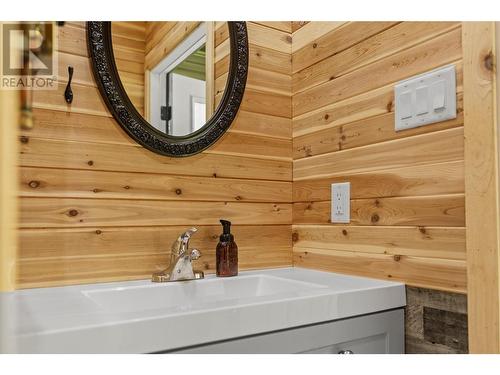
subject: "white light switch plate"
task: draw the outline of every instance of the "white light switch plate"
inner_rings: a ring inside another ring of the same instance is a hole
[[[398,131],[417,127],[456,118],[456,74],[454,65],[449,65],[411,78],[396,84],[394,89],[395,107],[395,130]]]
[[[350,185],[349,181],[344,183],[335,183],[331,185],[331,223],[350,223]]]

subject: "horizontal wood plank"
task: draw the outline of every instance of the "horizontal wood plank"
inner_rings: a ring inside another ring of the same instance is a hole
[[[463,160],[453,162],[420,165],[356,174],[346,174],[336,177],[321,179],[295,181],[293,185],[293,202],[328,201],[331,197],[331,183],[350,182],[350,199],[408,196],[419,196],[464,193],[464,165]]]
[[[106,255],[136,255],[156,253],[163,253],[165,258],[162,262],[167,261],[171,245],[187,228],[185,224],[176,226],[124,227],[57,228],[25,229],[20,230],[21,251],[18,257],[22,260],[31,260],[39,258],[53,258],[96,257]],[[233,225],[231,229],[239,248],[242,253],[247,253],[260,249],[271,252],[275,249],[281,251],[286,248],[291,254],[291,229],[289,225],[250,226],[244,225]],[[190,239],[190,247],[199,249],[203,253],[199,263],[208,262],[213,265],[211,257],[215,257],[215,251],[221,232],[221,225],[206,226],[197,225],[198,232]],[[103,248],[107,249],[105,254]],[[124,242],[128,246],[123,246]]]
[[[288,74],[278,73],[263,69],[253,67],[249,67],[246,85],[246,88],[257,89],[255,90],[272,92],[291,97],[291,76]],[[224,82],[225,85],[225,79]]]
[[[255,21],[255,23],[271,28],[279,30],[287,33],[291,33],[292,31],[292,22],[290,21]]]
[[[21,167],[20,172],[20,195],[24,197],[82,198],[105,199],[138,199],[161,200],[196,201],[286,202],[291,202],[292,187],[290,182],[267,181],[205,177],[161,175],[141,173],[129,173],[62,169]]]
[[[230,129],[228,130],[231,132],[242,132],[244,133],[291,140],[291,119],[287,118],[240,110]]]
[[[147,280],[151,278],[152,273],[166,268],[168,262],[164,253],[150,254],[125,256],[121,255],[115,256],[96,257],[23,260],[19,261],[20,271],[17,278],[17,285],[19,289],[61,286],[66,285],[96,283],[145,279]],[[239,270],[245,270],[287,267],[291,267],[291,255],[288,248],[276,248],[266,252],[259,249],[249,252],[242,252],[239,261]],[[195,261],[194,269],[200,269],[209,274],[215,272],[215,262],[205,262]]]
[[[81,142],[49,140],[22,137],[21,142],[21,155],[20,162],[22,166],[76,169],[153,173],[183,175],[204,176],[291,181],[291,162],[279,160],[263,159],[208,153],[199,154],[183,160],[162,156],[151,152],[141,147],[110,144],[105,147],[101,144]]]
[[[464,194],[449,194],[451,195],[404,197],[399,197],[368,199],[350,199],[350,225],[359,225],[406,226],[410,225],[417,226],[456,226],[461,227],[465,226],[465,203]],[[293,204],[293,224],[326,224],[331,223],[331,201],[320,201],[318,202],[301,202]]]
[[[293,52],[292,57],[292,72],[294,73],[320,61],[327,57],[340,52],[359,42],[383,31],[397,24],[394,22],[350,22],[343,24],[338,27],[336,22],[331,23],[332,28],[329,32],[309,42],[299,49]],[[307,32],[306,28],[313,28],[315,23],[309,23],[293,35],[296,41],[298,38],[297,33],[302,34]],[[320,27],[319,32],[323,32]],[[300,47],[301,43],[297,46]]]
[[[264,46],[253,44],[251,40],[249,42],[249,62],[250,66],[251,66],[270,71],[285,74],[291,74],[291,61],[290,54],[286,52],[282,52],[271,49]]]
[[[278,51],[283,53],[290,54],[291,50],[292,39],[289,33],[274,29],[252,22],[247,22],[248,36],[249,40],[251,40],[252,44],[263,47]]]
[[[29,198],[25,197],[20,200],[20,219],[22,228],[50,228],[108,226],[142,226],[175,225],[182,223],[186,225],[215,225],[219,223],[220,218],[228,218],[235,224],[249,224],[260,223],[258,225],[291,224],[291,204],[281,203],[204,202],[128,200],[88,199],[60,198]]]
[[[100,143],[115,143],[133,146],[138,146],[112,118],[108,117],[82,114],[73,112],[57,111],[38,109],[33,109],[35,125],[32,130],[23,132],[24,136],[58,140],[81,141]],[[254,135],[269,138],[277,138],[290,141],[291,136],[291,123],[290,119],[257,113],[243,111],[239,111],[236,118],[229,131]],[[286,154],[291,155],[291,147]]]
[[[291,148],[292,144],[291,140],[263,137],[255,135],[231,132],[232,133],[227,132],[218,142],[204,152],[209,153],[240,156],[245,155],[251,157],[266,159],[291,161]]]
[[[266,114],[269,115],[290,118],[292,117],[291,104],[291,97],[288,95],[279,94],[270,92],[255,90],[248,87],[245,91],[242,102],[240,106],[241,110]]]
[[[100,282],[123,281],[142,279],[149,279],[152,273],[158,271],[165,262],[165,254],[161,253],[151,254],[129,255],[77,258],[59,258],[20,260],[18,264],[19,270],[17,277],[17,287],[20,289],[60,286],[78,284],[84,284]]]
[[[360,147],[297,160],[293,164],[294,171],[293,176],[294,180],[300,180],[340,176],[347,173],[351,174],[386,169],[462,160],[463,156],[463,127],[459,127],[426,134]]]
[[[327,21],[323,22],[319,21],[314,22],[307,22],[300,24],[296,23],[295,28],[293,35],[292,52],[293,53],[303,48],[317,39],[334,30],[348,23],[344,21]]]
[[[30,131],[23,132],[24,136],[61,140],[82,141],[128,145],[132,147],[140,147],[135,141],[128,137],[118,124],[112,119],[108,117],[36,109],[34,110],[35,128]],[[268,137],[266,133],[246,134],[243,130],[237,133],[227,132],[220,141],[210,148],[207,152],[234,155],[245,155],[258,158],[282,160],[289,160],[291,156],[291,141],[287,139]],[[280,124],[284,121],[276,120],[271,122]],[[241,149],[240,145],[244,143],[247,147]],[[233,127],[238,130],[237,120]],[[241,121],[246,121],[244,114]],[[290,120],[286,121],[289,129]]]
[[[312,225],[293,225],[293,232],[294,248],[333,249],[337,250],[380,254],[412,256],[420,257],[465,260],[466,256],[465,241],[465,227],[396,227],[378,226],[368,227],[364,226]]]
[[[432,258],[401,256],[394,256],[387,254],[379,254],[334,250],[296,249],[293,254],[294,263],[296,266],[328,271],[403,282],[408,285],[420,287],[464,293],[466,292],[466,261]]]
[[[82,56],[88,57],[87,38],[85,25],[66,24],[62,27],[58,28],[58,43],[56,47],[59,52],[65,52],[73,55]]]
[[[118,36],[130,39],[144,42],[146,39],[146,22],[130,21],[112,21],[112,34]]]

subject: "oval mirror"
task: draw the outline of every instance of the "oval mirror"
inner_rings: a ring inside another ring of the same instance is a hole
[[[109,109],[122,128],[137,142],[150,150],[163,155],[181,157],[199,153],[217,141],[230,126],[236,115],[243,96],[248,70],[248,40],[245,22],[198,22],[188,21],[182,22],[167,21],[163,22],[87,22],[89,52],[95,77],[102,95]]]

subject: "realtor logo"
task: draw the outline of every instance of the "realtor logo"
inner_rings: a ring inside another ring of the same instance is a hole
[[[24,22],[22,23],[1,23],[1,38],[2,48],[0,88],[5,89],[56,89],[57,65],[54,42],[58,39],[54,36],[58,28],[51,22]]]

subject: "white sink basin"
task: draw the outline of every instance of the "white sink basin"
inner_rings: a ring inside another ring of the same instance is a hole
[[[0,293],[0,313],[4,309],[9,320],[1,322],[0,352],[29,353],[143,353],[170,350],[329,321],[394,309],[406,305],[404,284],[338,274],[294,268],[242,272],[234,278],[218,278],[211,274],[202,280],[157,284],[146,280],[21,290],[10,293]]]
[[[164,283],[151,283],[145,285],[107,288],[81,291],[82,293],[105,310],[115,312],[130,312],[154,309],[178,309],[180,305],[184,311],[196,306],[219,304],[223,301],[229,302],[248,303],[259,298],[268,296],[295,297],[315,289],[324,289],[328,286],[307,282],[294,280],[268,275],[248,275],[230,278],[213,278],[204,280]]]

